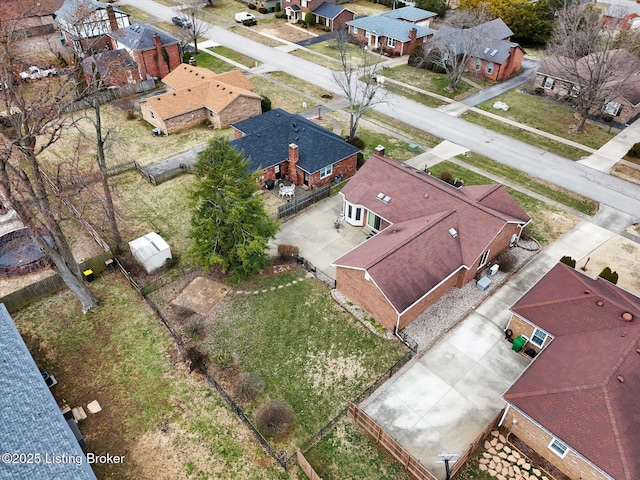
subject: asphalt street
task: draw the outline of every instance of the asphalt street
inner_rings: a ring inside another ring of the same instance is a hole
[[[640,186],[585,166],[531,145],[438,111],[403,97],[386,92],[385,101],[374,106],[375,110],[441,138],[458,144],[487,157],[587,197],[630,215],[636,220],[640,219]],[[205,37],[211,40],[336,94],[342,94],[329,69],[249,39],[213,25]],[[176,11],[151,0],[121,0],[121,4],[128,4],[147,12],[165,21],[169,21]]]

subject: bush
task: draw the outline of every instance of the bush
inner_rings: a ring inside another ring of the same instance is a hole
[[[610,267],[605,267],[599,275],[599,277],[600,277],[614,284],[618,284],[617,283],[619,276],[616,271],[612,271]]]
[[[249,9],[252,10],[256,10],[257,8],[257,6],[255,4],[249,3],[248,6]]]
[[[357,157],[357,161],[356,170],[358,170],[365,164],[366,160],[363,155],[362,152],[358,152]]]
[[[281,5],[280,3],[276,3],[275,6],[275,12],[281,12]],[[277,14],[276,16],[277,18],[281,18],[282,17],[277,17]]]
[[[136,113],[134,108],[128,108],[125,112],[125,118],[128,120],[134,120],[136,117]]]
[[[182,62],[185,63],[189,63],[190,58],[195,55],[194,54],[194,53],[190,51],[185,51],[183,54]]]
[[[278,11],[274,16],[275,16],[275,18],[281,19],[286,18],[286,14],[283,12]]]
[[[260,7],[259,9],[258,7],[258,12],[262,14],[266,14],[268,13],[268,9],[264,7]]]
[[[257,22],[256,20],[248,19],[241,22],[246,26],[253,26],[257,24]]]
[[[304,17],[304,21],[306,24],[311,26],[315,24],[314,17],[312,13],[313,12],[306,12]]]
[[[282,437],[289,433],[293,425],[295,419],[292,407],[286,402],[282,400],[272,400],[261,405],[256,413],[256,424],[260,432],[264,435],[270,437]]]
[[[439,178],[443,181],[447,182],[447,183],[451,184],[453,180],[453,176],[451,172],[445,170],[441,172]]]
[[[190,347],[187,351],[187,358],[190,362],[189,367],[190,372],[196,370],[203,374],[207,373],[208,359],[206,355],[196,347]]]
[[[534,93],[537,95],[544,95],[544,88],[542,87],[537,87],[534,89]]]
[[[299,254],[299,249],[297,246],[289,245],[284,245],[280,244],[282,245],[278,245],[277,249],[278,251],[278,255],[282,258],[293,257],[297,257]]]
[[[242,402],[250,402],[254,400],[263,393],[265,386],[264,380],[256,373],[243,373],[238,378],[234,386],[233,393],[235,398]]]
[[[565,264],[573,268],[575,268],[576,264],[576,260],[575,260],[569,256],[563,256],[560,260],[560,262]]]
[[[636,143],[635,143],[628,152],[627,155],[628,155],[635,158],[640,158],[640,142]]]
[[[264,113],[271,110],[272,106],[271,100],[267,97],[263,97],[261,101],[261,112]]]
[[[412,50],[409,57],[408,62],[409,65],[415,67],[420,67],[421,65],[423,48],[422,45],[418,45]]]
[[[346,139],[348,143],[362,150],[364,149],[366,145],[364,141],[358,137],[357,136],[351,139]]]

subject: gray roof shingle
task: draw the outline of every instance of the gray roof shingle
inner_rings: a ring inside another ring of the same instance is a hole
[[[312,13],[319,16],[326,18],[332,19],[336,17],[346,9],[341,6],[327,2],[323,2],[319,7],[315,9]]]
[[[347,22],[348,25],[371,32],[378,36],[391,38],[403,42],[409,42],[409,31],[414,28],[417,30],[416,38],[421,38],[435,33],[435,30],[408,22],[380,15],[376,16],[360,18]]]
[[[159,34],[163,46],[179,43],[177,39],[166,33],[149,25],[139,24],[134,24],[110,33],[109,36],[113,38],[118,42],[134,50],[140,51],[156,48],[153,40],[154,34]]]
[[[14,324],[4,304],[0,304],[0,395],[0,437],[2,441],[0,453],[40,454],[40,463],[12,463],[0,462],[0,478],[10,478],[15,480],[52,479],[70,479],[79,480],[96,478],[49,389],[45,383],[40,372]],[[54,455],[61,459],[64,454],[69,461],[62,463],[50,462]]]
[[[406,6],[401,8],[396,9],[380,14],[385,17],[397,19],[413,23],[418,21],[423,20],[437,16],[437,14],[426,10],[415,7],[410,6]]]

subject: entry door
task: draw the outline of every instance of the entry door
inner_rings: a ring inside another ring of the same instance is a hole
[[[275,165],[274,167],[275,177],[276,179],[280,179],[281,178],[281,174],[280,165]]]
[[[363,208],[360,206],[358,206],[347,203],[346,205],[345,218],[348,223],[354,226],[363,226]]]
[[[309,176],[307,172],[304,172],[304,174],[303,181],[304,185],[308,186],[309,184]]]

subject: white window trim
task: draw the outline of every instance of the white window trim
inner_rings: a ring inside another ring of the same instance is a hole
[[[575,97],[579,96],[581,91],[581,86],[576,84],[573,84],[570,91],[570,96]]]
[[[561,458],[564,459],[568,453],[569,451],[569,447],[564,443],[557,439],[554,436],[548,446],[548,448]],[[557,445],[564,447],[564,451],[561,453],[562,448]]]
[[[359,32],[359,31],[358,27],[354,26],[352,26],[352,33],[357,35]]]
[[[492,74],[495,66],[493,62],[488,62],[486,66],[486,73],[488,74]]]
[[[480,267],[484,266],[487,262],[489,256],[490,250],[491,249],[487,249],[482,255],[480,259],[479,266]]]
[[[396,40],[390,37],[387,37],[386,42],[387,47],[396,48],[397,42]]]
[[[548,89],[553,89],[555,83],[555,79],[551,77],[546,77],[544,80],[543,84],[543,88]]]
[[[331,175],[333,171],[333,165],[330,165],[321,169],[320,170],[320,178],[323,179]],[[324,175],[323,173],[324,171]]]
[[[608,101],[606,102],[605,102],[602,108],[603,112],[613,116],[618,116],[622,106],[619,102],[612,101]]]
[[[534,330],[529,341],[533,344],[541,348],[544,344],[548,336],[548,334],[544,331],[543,330],[538,328],[536,326]],[[539,334],[545,335],[544,336],[541,343],[537,343],[537,341],[535,341],[535,337],[536,333],[541,333]]]
[[[479,58],[477,58],[475,59],[474,68],[477,72],[478,71],[480,70],[482,65],[482,60]]]

